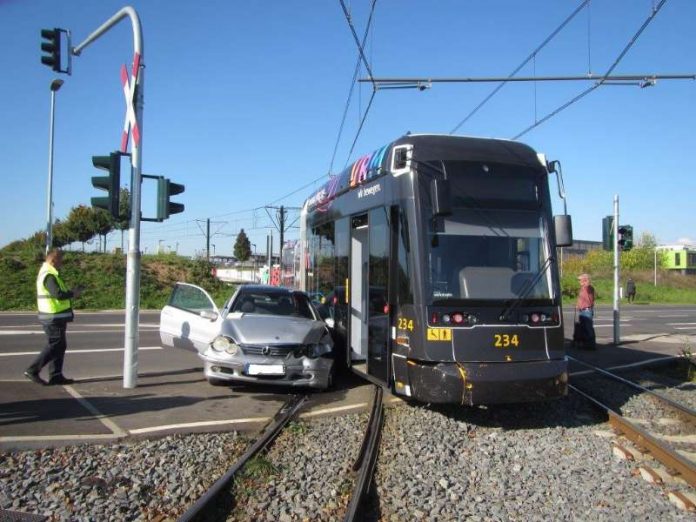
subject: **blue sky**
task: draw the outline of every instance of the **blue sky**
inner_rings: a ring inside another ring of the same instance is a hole
[[[186,211],[161,224],[143,223],[140,249],[152,254],[159,245],[190,255],[205,249],[204,221],[210,217],[216,254],[230,254],[240,228],[244,228],[259,251],[265,251],[265,238],[272,226],[264,205],[299,207],[314,187],[284,197],[328,172],[358,52],[338,0],[133,1],[142,23],[145,49],[145,101],[143,131],[143,172],[185,184],[186,192],[174,199],[186,204]],[[696,243],[696,130],[696,85],[693,80],[661,81],[651,88],[603,86],[519,139],[561,162],[577,239],[601,240],[601,217],[611,214],[614,194],[621,196],[621,224],[633,224],[636,237],[651,232],[661,244]],[[577,0],[529,0],[453,1],[378,0],[366,52],[375,76],[508,76],[581,2]],[[6,193],[0,212],[0,246],[45,228],[50,82],[57,75],[40,63],[40,28],[70,28],[75,46],[126,4],[105,0],[0,0],[0,44],[4,50],[1,87],[0,174]],[[91,156],[118,149],[126,109],[118,70],[133,59],[133,36],[127,18],[73,59],[73,72],[57,95],[54,171],[54,216],[64,219],[73,205],[86,204],[98,193],[91,185]],[[429,90],[379,90],[351,158],[347,156],[372,88],[368,84],[356,89],[332,170],[409,132],[448,134],[496,85],[492,84],[436,84]],[[517,75],[577,75],[605,73],[659,0],[594,0]],[[613,74],[696,73],[696,1],[669,0],[617,67]],[[510,139],[591,85],[587,82],[508,84],[456,133]],[[359,36],[363,34],[369,11],[369,0],[346,0]],[[143,212],[151,210],[155,192],[145,186]],[[121,243],[116,233],[109,238],[110,248]],[[563,210],[556,197],[556,214]]]

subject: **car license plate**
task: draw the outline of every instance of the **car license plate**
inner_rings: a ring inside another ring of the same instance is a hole
[[[285,373],[283,365],[275,365],[253,364],[248,364],[245,372],[249,375],[284,375]]]

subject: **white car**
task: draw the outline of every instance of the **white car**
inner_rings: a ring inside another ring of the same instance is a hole
[[[167,305],[161,311],[160,335],[163,345],[196,349],[204,364],[204,372],[207,380],[213,384],[232,382],[258,383],[326,389],[332,385],[334,376],[333,341],[329,330],[305,293],[284,288],[265,285],[241,285],[220,311],[207,292],[198,286],[177,282]]]

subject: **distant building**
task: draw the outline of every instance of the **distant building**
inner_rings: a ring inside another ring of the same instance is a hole
[[[594,241],[578,240],[574,240],[572,246],[566,247],[561,248],[562,254],[564,256],[576,255],[580,256],[584,256],[589,252],[593,250],[602,249],[602,242]]]
[[[665,269],[677,271],[683,274],[696,274],[696,247],[684,245],[662,245],[655,248],[663,254],[663,268]]]

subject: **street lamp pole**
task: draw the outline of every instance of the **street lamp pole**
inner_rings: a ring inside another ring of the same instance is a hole
[[[254,269],[253,275],[253,279],[254,283],[258,282],[257,279],[257,268],[256,249],[256,245],[255,243],[251,243],[251,244],[253,248],[253,271]]]
[[[52,196],[53,174],[53,154],[55,107],[55,99],[56,93],[64,83],[62,79],[54,79],[50,85],[51,97],[50,122],[49,129],[49,148],[48,171],[47,209],[47,218],[46,239],[45,252],[47,255],[52,245]]]

